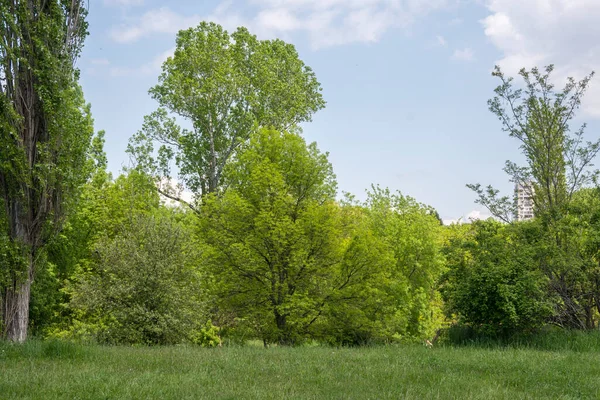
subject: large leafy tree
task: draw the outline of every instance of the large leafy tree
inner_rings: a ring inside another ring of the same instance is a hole
[[[159,104],[159,109],[146,117],[142,128],[130,141],[129,152],[140,166],[160,178],[171,178],[171,163],[174,159],[181,182],[197,196],[213,192],[220,186],[225,165],[256,128],[263,126],[284,130],[311,119],[312,114],[325,106],[320,86],[312,70],[300,60],[294,46],[279,40],[259,40],[242,27],[230,34],[217,24],[202,22],[199,26],[178,32],[175,53],[163,65],[158,84],[150,90],[150,94]],[[165,185],[161,187],[163,194],[181,201],[176,192]],[[177,122],[181,119],[186,120],[189,128],[182,128]]]
[[[437,287],[438,279],[446,266],[442,252],[442,229],[435,210],[417,202],[408,196],[375,186],[367,194],[367,201],[360,203],[349,194],[342,203],[341,213],[345,235],[351,234],[362,245],[377,246],[385,262],[381,265],[367,261],[366,269],[372,274],[352,287],[352,296],[348,291],[342,292],[343,300],[329,303],[319,327],[322,331],[322,340],[337,344],[362,344],[371,342],[408,341],[431,338],[440,326],[444,318],[441,307],[442,303]],[[354,247],[355,253],[364,254],[364,248]]]
[[[333,303],[360,306],[371,298],[365,285],[378,279],[389,264],[389,255],[382,243],[369,233],[367,224],[358,222],[341,212],[341,207],[334,200],[336,184],[331,166],[325,154],[320,153],[314,143],[307,146],[301,136],[269,130],[261,130],[251,138],[249,143],[227,169],[226,178],[228,189],[222,196],[211,195],[205,199],[200,220],[201,236],[206,243],[208,282],[213,282],[213,292],[222,313],[229,313],[252,327],[253,331],[266,342],[292,343],[307,336],[314,325],[331,307]]]
[[[4,265],[3,278],[0,287],[0,303],[2,310],[2,332],[10,341],[25,341],[27,333],[31,284],[34,278],[34,266],[49,236],[60,224],[63,212],[73,193],[85,179],[84,173],[87,151],[93,131],[91,117],[77,82],[77,72],[73,64],[80,53],[87,26],[85,22],[86,9],[82,0],[1,0],[0,6],[0,127],[0,195],[3,205],[1,213],[5,222],[2,233],[13,257],[10,265]]]

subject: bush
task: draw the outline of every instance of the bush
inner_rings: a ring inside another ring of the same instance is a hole
[[[192,333],[190,337],[190,341],[195,344],[204,347],[217,347],[222,345],[222,341],[219,332],[219,328],[213,325],[211,321],[207,321],[205,325],[200,329]]]
[[[536,267],[534,246],[528,242],[529,230],[534,229],[530,223],[504,225],[490,220],[476,222],[466,229],[455,227],[455,236],[451,238],[446,250],[449,269],[443,280],[442,293],[446,303],[448,314],[457,316],[459,322],[472,328],[474,332],[492,337],[505,337],[516,333],[530,331],[541,326],[552,311],[547,296],[547,280]]]
[[[86,274],[74,289],[72,304],[76,317],[70,333],[74,336],[89,334],[101,343],[122,344],[172,344],[187,341],[201,319],[199,277],[195,267],[197,257],[189,230],[166,213],[152,216],[140,216],[134,219],[129,227],[112,239],[102,240],[98,248],[98,259],[94,270]]]

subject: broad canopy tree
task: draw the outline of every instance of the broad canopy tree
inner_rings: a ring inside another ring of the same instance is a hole
[[[439,235],[440,226],[432,209],[425,207],[408,197],[375,188],[364,204],[352,200],[336,201],[336,181],[326,154],[320,153],[314,143],[308,145],[296,134],[264,129],[254,134],[225,170],[224,181],[228,188],[224,193],[205,196],[199,221],[199,236],[206,245],[204,249],[206,277],[215,299],[215,309],[224,314],[235,317],[232,325],[245,325],[264,341],[291,344],[311,337],[337,344],[359,344],[374,340],[391,340],[395,338],[424,338],[437,328],[441,314],[435,284],[444,266]]]
[[[0,0],[0,28],[2,35],[0,42],[0,149],[0,218],[3,222],[0,241],[11,256],[12,261],[3,266],[0,276],[0,304],[2,311],[2,335],[13,341],[23,342],[27,336],[30,294],[36,260],[51,233],[59,227],[65,206],[73,198],[72,194],[85,179],[84,175],[87,151],[93,131],[90,113],[77,82],[77,71],[74,66],[87,32],[85,1],[80,0]]]
[[[314,143],[307,146],[301,137],[292,133],[281,133],[271,130],[262,130],[253,136],[234,162],[229,165],[226,172],[228,190],[221,196],[211,195],[206,197],[200,222],[201,236],[207,245],[205,251],[207,267],[218,307],[236,315],[239,321],[245,321],[265,343],[274,342],[289,344],[306,337],[312,326],[333,303],[353,301],[359,303],[368,299],[365,285],[381,276],[391,262],[383,244],[368,232],[368,225],[355,222],[344,224],[340,206],[334,201],[336,182],[326,155],[319,152]]]
[[[223,171],[228,161],[258,127],[270,127],[280,130],[292,129],[302,122],[310,121],[313,114],[325,105],[318,82],[313,71],[300,60],[294,46],[279,40],[259,40],[242,27],[230,34],[217,24],[202,22],[199,26],[178,32],[175,52],[163,65],[158,84],[149,91],[159,105],[159,109],[146,117],[141,130],[131,138],[128,151],[138,166],[157,178],[159,182],[169,182],[172,174],[171,169],[173,160],[178,170],[179,181],[198,197],[217,191],[221,184]],[[167,184],[160,187],[162,194],[182,202],[176,190]],[[182,127],[178,122],[183,119],[188,127]]]

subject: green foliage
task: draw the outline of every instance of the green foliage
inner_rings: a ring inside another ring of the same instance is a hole
[[[574,132],[570,131],[569,124],[573,119],[594,73],[577,82],[572,78],[568,78],[565,86],[560,92],[556,92],[550,78],[555,66],[549,65],[544,71],[534,68],[530,71],[523,69],[518,73],[524,80],[524,88],[515,89],[512,77],[506,77],[498,66],[492,74],[502,82],[495,90],[496,96],[488,102],[489,108],[501,121],[503,130],[520,142],[520,148],[526,160],[526,166],[519,166],[513,162],[507,161],[504,169],[510,176],[512,182],[526,185],[531,183],[533,190],[534,212],[538,216],[545,214],[550,218],[559,218],[575,192],[589,184],[598,176],[598,172],[590,169],[594,158],[600,150],[600,140],[586,143],[583,136],[586,125]],[[515,204],[507,197],[498,198],[498,191],[490,187],[484,189],[479,185],[468,185],[478,194],[477,202],[485,206],[498,218],[508,222],[512,220],[516,214]]]
[[[439,327],[443,318],[441,311],[441,303],[437,289],[438,279],[446,266],[442,251],[442,227],[436,212],[430,207],[417,203],[413,198],[374,186],[368,194],[367,206],[372,221],[372,225],[375,235],[383,239],[392,253],[395,261],[391,274],[392,283],[397,286],[396,291],[403,292],[402,318],[397,321],[396,333],[404,336],[422,338],[431,337]],[[401,314],[397,310],[396,317]]]
[[[68,288],[83,275],[95,271],[96,251],[99,241],[113,238],[124,229],[128,229],[133,221],[140,215],[151,215],[158,210],[161,203],[151,178],[135,171],[119,176],[114,182],[105,169],[105,157],[101,148],[102,133],[93,140],[97,144],[90,149],[89,165],[91,176],[87,183],[83,186],[76,207],[72,208],[66,219],[63,230],[50,241],[45,251],[45,256],[39,260],[35,280],[32,287],[32,301],[30,315],[33,334],[43,336],[49,331],[56,332],[67,328],[72,322],[72,310],[69,305],[71,294]]]
[[[437,291],[437,281],[444,268],[444,258],[441,252],[442,248],[441,226],[434,210],[417,202],[412,198],[374,186],[363,205],[354,202],[351,197],[346,200],[342,212],[344,216],[344,226],[353,228],[349,231],[354,233],[356,255],[368,255],[364,262],[371,270],[372,275],[355,288],[359,291],[353,296],[346,296],[343,300],[331,304],[324,315],[323,332],[321,339],[333,344],[351,345],[397,341],[413,341],[432,337],[444,319],[441,307],[441,300]],[[376,249],[384,264],[377,268],[371,263],[370,254]]]
[[[296,343],[308,337],[318,320],[338,305],[354,309],[369,301],[369,284],[385,270],[388,258],[384,248],[366,229],[366,224],[348,219],[341,207],[334,202],[335,184],[334,176],[326,155],[319,152],[314,143],[307,146],[302,138],[294,134],[267,130],[261,130],[251,138],[250,142],[228,168],[226,178],[228,189],[221,197],[211,196],[205,199],[200,224],[200,235],[207,245],[207,267],[220,313],[232,315],[240,326],[250,326],[264,342]]]
[[[490,220],[463,226],[443,227],[437,211],[401,194],[374,186],[363,203],[336,199],[337,183],[327,156],[298,136],[299,125],[325,106],[315,74],[299,58],[294,47],[280,40],[259,40],[242,27],[230,34],[217,24],[207,22],[178,33],[175,54],[164,62],[158,84],[149,93],[160,105],[131,139],[127,150],[136,160],[136,168],[114,180],[108,172],[103,131],[94,136],[89,106],[85,103],[74,65],[87,27],[81,2],[0,0],[4,41],[0,43],[0,301],[3,333],[17,341],[25,338],[20,317],[31,284],[32,297],[28,312],[34,334],[115,344],[162,344],[191,343],[206,347],[222,346],[221,335],[238,342],[259,338],[266,344],[301,344],[311,340],[341,346],[433,338],[448,321],[458,323],[449,333],[497,339],[524,337],[549,322],[566,328],[595,329],[600,317],[600,194],[597,188],[587,188],[599,174],[591,169],[600,141],[583,144],[584,127],[571,134],[569,125],[593,74],[578,82],[570,78],[562,91],[556,92],[549,79],[554,67],[520,71],[525,87],[516,89],[497,67],[493,74],[502,81],[488,105],[509,135],[519,140],[527,166],[506,162],[505,170],[515,184],[532,184],[536,219],[514,224],[515,200],[490,187],[469,184],[484,205],[505,224]],[[163,203],[158,193],[187,205],[195,213]],[[69,351],[58,344],[47,347],[49,357]],[[192,191],[195,199],[188,203],[181,198],[184,187]],[[170,186],[174,161],[180,185]],[[178,125],[179,117],[191,123],[188,130]]]
[[[87,178],[85,166],[88,149],[93,132],[93,122],[78,83],[78,71],[73,67],[87,33],[86,12],[83,1],[41,0],[22,1],[2,0],[0,4],[0,28],[2,35],[0,42],[0,150],[0,197],[4,205],[0,219],[9,221],[0,236],[7,236],[12,249],[17,249],[26,260],[25,265],[11,262],[0,274],[9,277],[9,282],[0,282],[0,304],[3,315],[2,335],[16,341],[24,341],[27,335],[29,292],[35,273],[34,268],[38,257],[43,257],[43,247],[61,228],[65,211],[72,207],[80,187]]]
[[[220,331],[217,326],[213,325],[211,321],[207,321],[205,325],[201,329],[197,330],[190,335],[190,342],[204,347],[216,347],[222,345],[222,341],[219,335]]]
[[[27,260],[23,255],[20,246],[12,240],[6,232],[8,231],[8,222],[6,218],[4,218],[4,206],[2,200],[0,200],[0,222],[0,286],[8,285],[16,271],[22,271],[26,270]]]
[[[333,293],[324,307],[321,320],[317,321],[314,338],[333,345],[361,345],[379,342],[388,342],[394,333],[393,324],[398,308],[402,307],[403,295],[402,282],[394,282],[391,269],[394,263],[393,254],[384,241],[373,232],[368,212],[364,207],[345,203],[338,211],[341,219],[340,240],[338,245],[343,252],[340,274],[347,277],[348,285]]]
[[[88,326],[96,340],[104,343],[143,344],[170,344],[187,340],[194,328],[199,314],[200,304],[198,298],[200,294],[199,277],[195,269],[196,251],[190,240],[190,232],[166,212],[148,216],[139,216],[113,238],[104,238],[97,245],[97,260],[92,271],[83,275],[73,290],[71,305],[75,311],[76,319]]]
[[[231,35],[218,24],[203,22],[197,27],[178,32],[175,54],[164,62],[158,85],[151,89],[150,93],[160,106],[158,110],[146,117],[142,128],[131,140],[127,151],[134,156],[140,168],[161,178],[171,176],[170,164],[174,159],[179,172],[179,179],[196,195],[214,192],[220,187],[224,169],[229,159],[235,155],[238,147],[246,141],[257,126],[286,130],[311,119],[312,114],[324,107],[320,85],[311,69],[300,60],[294,46],[279,40],[259,40],[244,28],[239,28]],[[181,128],[171,113],[191,121],[192,130]],[[166,188],[162,189],[173,197],[180,198]],[[161,144],[155,153],[154,143]]]
[[[551,64],[543,72],[534,67],[530,72],[522,68],[519,74],[524,80],[524,88],[515,88],[511,77],[506,77],[497,66],[493,74],[502,82],[495,90],[496,96],[489,101],[490,110],[500,119],[504,131],[518,140],[526,162],[524,167],[507,160],[505,169],[514,183],[531,188],[527,194],[532,198],[538,227],[537,233],[531,242],[535,244],[533,261],[536,270],[542,272],[548,279],[548,287],[554,308],[550,321],[566,328],[591,329],[597,327],[599,290],[596,252],[590,249],[589,242],[593,228],[589,221],[590,213],[576,202],[584,201],[594,208],[594,201],[585,200],[578,193],[597,181],[598,171],[593,169],[593,161],[600,149],[600,139],[590,143],[584,140],[585,123],[576,131],[571,131],[570,125],[594,74],[590,74],[579,82],[569,77],[562,91],[556,91],[550,77],[554,68]],[[485,189],[478,185],[467,185],[479,195],[477,202],[486,206],[497,217],[509,223],[517,215],[516,198],[512,201],[509,197],[499,197],[499,192],[491,187]]]
[[[455,226],[446,249],[447,261],[449,269],[444,278],[442,289],[448,313],[458,316],[458,322],[469,326],[477,332],[491,336],[506,336],[539,328],[551,314],[551,307],[547,294],[547,279],[537,267],[536,262],[537,243],[532,243],[539,235],[539,227],[533,221],[507,226],[492,220],[476,222],[466,228]]]
[[[550,287],[555,300],[552,322],[561,326],[579,329],[594,329],[598,326],[600,297],[600,270],[598,252],[600,241],[598,240],[600,207],[598,187],[593,189],[583,189],[574,193],[570,202],[565,206],[562,214],[553,218],[543,217],[540,223],[542,227],[538,236],[538,257],[540,269],[551,278]]]

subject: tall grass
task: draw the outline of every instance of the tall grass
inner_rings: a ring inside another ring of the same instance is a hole
[[[600,352],[596,352],[597,343],[587,336],[567,334],[564,342],[550,335],[535,344],[519,348],[515,347],[445,346],[430,348],[418,345],[351,348],[310,347],[293,348],[275,347],[266,349],[254,346],[207,349],[182,346],[146,348],[92,346],[61,342],[32,342],[22,345],[0,344],[0,399],[401,399],[561,399],[600,398]],[[566,344],[573,340],[579,345]]]

